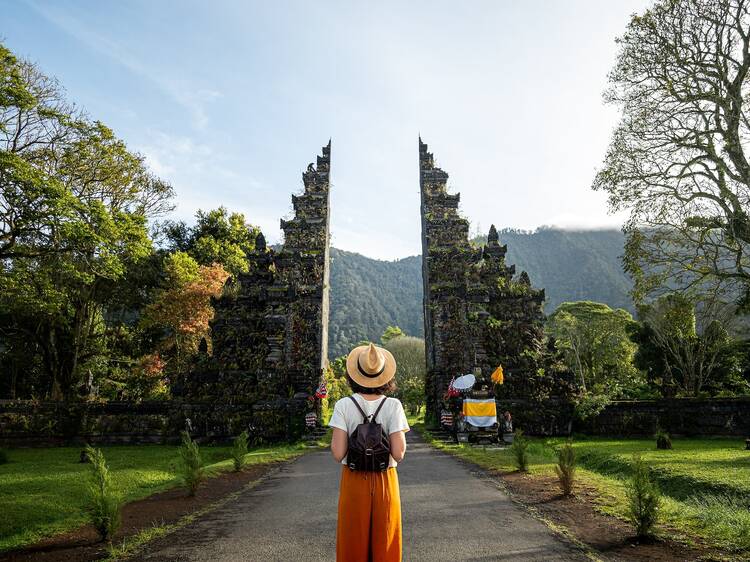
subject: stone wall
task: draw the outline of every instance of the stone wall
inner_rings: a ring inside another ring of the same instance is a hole
[[[541,403],[515,399],[497,399],[497,407],[499,415],[507,410],[511,411],[516,427],[531,435],[558,436],[568,435],[572,432],[590,435],[634,437],[652,437],[658,427],[675,436],[721,436],[750,437],[750,397],[701,399],[685,398],[656,400],[618,401],[610,404],[596,416],[583,421],[574,419],[574,408],[570,402],[552,398]]]
[[[188,430],[198,441],[225,442],[247,429],[252,441],[267,440],[290,440],[300,437],[304,431],[303,404],[295,404],[291,401],[258,403],[250,405],[208,404],[203,403],[191,404],[174,401],[147,402],[136,404],[128,402],[79,403],[14,401],[0,401],[0,447],[42,446],[89,443],[112,444],[158,443],[177,443],[181,430]]]
[[[583,422],[576,422],[573,430],[594,435],[637,436],[653,436],[657,426],[675,436],[725,436],[750,437],[750,397],[738,398],[695,399],[691,398],[633,401],[620,401],[610,404],[597,416]]]

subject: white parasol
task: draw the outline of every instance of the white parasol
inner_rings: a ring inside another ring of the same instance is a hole
[[[472,374],[468,374],[456,378],[453,382],[453,389],[460,391],[466,391],[471,390],[474,385],[476,381],[476,376]]]

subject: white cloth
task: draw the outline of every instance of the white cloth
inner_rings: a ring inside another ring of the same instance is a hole
[[[375,421],[380,424],[388,435],[402,431],[406,432],[410,430],[402,404],[398,399],[384,396],[376,400],[367,400],[354,393],[355,399],[370,420],[383,400],[386,400]],[[336,402],[333,413],[328,426],[346,431],[348,435],[352,434],[358,425],[364,422],[362,415],[350,397],[345,397]],[[390,456],[389,467],[397,467],[397,462]],[[346,456],[340,463],[346,464]]]

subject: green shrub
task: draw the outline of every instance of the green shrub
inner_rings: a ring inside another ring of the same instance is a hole
[[[633,456],[632,476],[626,485],[626,494],[628,502],[628,516],[636,531],[637,537],[648,537],[652,535],[653,529],[658,520],[661,501],[661,495],[654,481],[652,480],[649,467],[637,453]]]
[[[91,522],[103,540],[110,540],[119,528],[121,522],[120,511],[121,503],[119,498],[112,489],[110,473],[104,456],[101,450],[87,446],[86,453],[91,465],[88,513]]]
[[[247,431],[244,431],[234,439],[233,446],[231,450],[231,455],[235,471],[240,471],[245,466],[246,462],[245,456],[248,451],[248,435]]]
[[[576,460],[576,454],[571,441],[569,440],[557,450],[558,461],[555,468],[563,495],[568,496],[572,493],[573,485],[575,480]]]
[[[3,450],[5,449],[0,449],[0,465],[5,464],[9,461],[7,451]]]
[[[666,450],[672,450],[672,444],[670,434],[660,429],[656,429],[655,436],[657,449]]]
[[[197,443],[193,441],[188,433],[183,430],[182,435],[182,444],[179,449],[180,456],[181,460],[180,469],[182,481],[190,496],[194,496],[205,476],[199,447]]]
[[[519,429],[514,432],[514,440],[510,448],[513,455],[515,464],[518,470],[525,473],[528,469],[528,453],[529,441],[524,435],[522,430]]]

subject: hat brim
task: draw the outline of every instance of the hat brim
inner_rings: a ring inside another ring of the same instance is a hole
[[[396,362],[392,354],[386,348],[378,347],[378,351],[383,354],[385,361],[383,372],[376,377],[369,377],[361,373],[358,368],[358,358],[361,353],[369,348],[369,344],[354,348],[347,357],[346,364],[347,372],[350,378],[356,383],[365,388],[376,388],[382,386],[392,380],[396,372]]]

